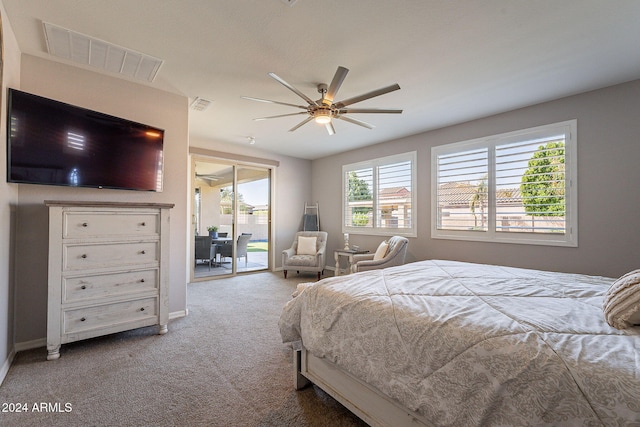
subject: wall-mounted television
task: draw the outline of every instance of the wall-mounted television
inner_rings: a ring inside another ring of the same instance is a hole
[[[7,181],[17,183],[153,191],[162,191],[164,130],[13,89],[9,89],[7,111]]]

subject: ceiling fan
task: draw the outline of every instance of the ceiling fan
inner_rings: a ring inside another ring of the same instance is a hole
[[[318,84],[317,88],[322,97],[316,102],[275,74],[271,72],[267,74],[307,102],[307,106],[257,98],[241,96],[245,99],[294,107],[304,110],[300,112],[253,119],[257,121],[297,115],[308,115],[304,120],[289,130],[290,133],[312,120],[320,124],[324,124],[329,135],[336,134],[331,119],[338,119],[370,129],[375,126],[347,115],[348,114],[375,113],[400,114],[403,110],[395,109],[353,108],[346,108],[353,104],[375,97],[400,89],[398,83],[338,102],[334,102],[336,95],[349,71],[346,67],[339,66],[330,84]]]

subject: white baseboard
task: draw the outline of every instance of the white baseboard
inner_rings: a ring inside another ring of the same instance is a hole
[[[174,312],[169,313],[169,320],[172,320],[188,316],[188,309],[184,309],[186,310],[182,310]]]
[[[15,343],[14,347],[11,351],[9,355],[0,368],[0,386],[5,378],[14,359],[17,352],[29,350],[42,347],[46,347],[46,338],[42,338],[34,340],[25,342]],[[169,313],[169,319],[171,320],[188,316],[188,309]]]
[[[25,342],[15,343],[15,351],[16,353],[41,347],[46,347],[46,338],[42,338],[34,340]]]
[[[14,349],[12,349],[7,358],[0,369],[0,385],[2,384],[7,374],[12,363],[16,353]]]
[[[42,347],[46,347],[46,338],[42,338],[34,340],[25,342],[15,343],[13,354],[11,361],[13,360],[13,356],[20,351],[24,351]],[[183,310],[169,313],[169,320],[185,317],[188,315],[188,310]]]

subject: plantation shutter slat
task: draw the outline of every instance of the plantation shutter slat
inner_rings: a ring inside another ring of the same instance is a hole
[[[416,152],[410,152],[343,166],[343,231],[357,233],[361,230],[370,232],[374,234],[398,234],[408,236],[415,236],[416,226],[413,211],[415,195],[415,176]]]
[[[488,156],[488,149],[484,149],[441,155],[437,157],[437,164],[438,176],[436,200],[438,209],[437,228],[445,230],[463,230],[486,231],[488,224],[487,218],[488,188],[487,184],[489,171]]]
[[[378,174],[377,185],[377,207],[376,212],[377,226],[383,228],[411,228],[411,199],[410,201],[412,173],[410,160],[404,162],[394,163],[378,166],[377,170]]]
[[[557,233],[564,234],[566,228],[564,150],[565,142],[563,134],[548,137],[495,146],[496,192],[496,202],[495,231],[505,233]]]

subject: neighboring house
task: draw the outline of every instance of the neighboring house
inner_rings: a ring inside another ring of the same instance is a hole
[[[382,189],[378,195],[378,208],[380,212],[380,216],[381,226],[387,228],[410,227],[411,215],[411,192],[405,187],[391,187]],[[366,220],[362,220],[358,225],[363,227],[371,225],[372,218],[371,211],[373,204],[373,200],[360,200],[349,202],[349,209],[353,212],[369,210]],[[359,220],[356,214],[353,218],[354,223]]]
[[[379,193],[379,208],[381,212],[381,218],[383,226],[392,228],[400,226],[403,227],[410,227],[411,215],[411,192],[405,187],[392,187],[382,189]]]
[[[438,190],[439,198],[438,212],[439,218],[439,226],[444,229],[457,229],[462,230],[485,229],[488,220],[487,209],[487,193],[478,193],[478,187],[467,182],[454,182],[440,185]],[[564,227],[564,216],[532,216],[526,213],[519,187],[518,188],[498,189],[496,196],[496,214],[497,228],[503,232],[533,232],[533,225],[560,228]]]

